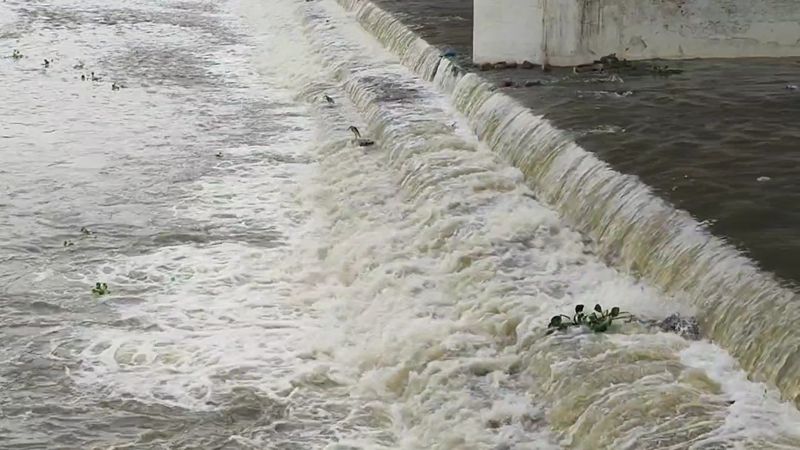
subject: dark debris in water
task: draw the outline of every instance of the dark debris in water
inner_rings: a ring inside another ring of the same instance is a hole
[[[374,141],[370,140],[371,139],[359,138],[361,139],[357,139],[357,144],[362,147],[370,146],[374,145]]]
[[[574,74],[599,74],[606,73],[629,74],[644,75],[649,74],[663,76],[668,76],[683,73],[682,69],[671,68],[668,64],[661,65],[653,63],[629,61],[625,59],[619,59],[614,53],[603,57],[591,63],[578,65],[573,67]]]
[[[669,316],[663,320],[657,323],[658,328],[666,332],[672,332],[678,334],[683,337],[690,340],[699,340],[701,336],[698,323],[696,319],[692,317],[683,317],[677,313]]]

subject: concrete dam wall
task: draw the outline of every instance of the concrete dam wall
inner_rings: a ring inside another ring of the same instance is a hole
[[[558,66],[566,66],[587,63],[614,52],[622,59],[672,59],[799,56],[800,52],[800,3],[794,0],[474,0],[474,59],[476,63],[504,61],[527,61]]]
[[[580,146],[569,135],[483,80],[477,74],[467,72],[392,16],[367,0],[337,0],[348,11],[353,11],[362,26],[399,57],[402,63],[449,95],[455,107],[467,117],[474,133],[496,153],[520,170],[537,198],[550,205],[576,229],[592,239],[600,256],[614,262],[617,267],[656,287],[662,292],[691,303],[698,308],[698,317],[709,338],[731,353],[754,380],[776,386],[786,400],[800,407],[800,334],[794,325],[800,318],[796,305],[800,296],[721,239],[711,234],[687,213],[674,208],[636,178],[616,171]],[[388,129],[388,118],[376,112],[381,121],[371,125],[373,129]],[[369,100],[384,94],[366,93],[357,95],[368,109]],[[483,13],[475,10],[476,22]]]

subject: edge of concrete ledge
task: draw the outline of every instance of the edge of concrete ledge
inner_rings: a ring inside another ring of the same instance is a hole
[[[417,35],[394,16],[368,0],[336,0],[343,9],[355,14],[360,25],[400,58],[402,63],[444,92],[459,111],[467,117],[474,133],[495,152],[522,171],[528,184],[542,201],[559,212],[571,226],[590,237],[597,243],[599,256],[614,261],[614,266],[662,290],[666,295],[685,299],[697,308],[704,334],[727,350],[756,381],[765,381],[779,389],[785,399],[800,407],[800,379],[786,374],[800,374],[800,358],[791,357],[800,347],[800,332],[783,329],[769,319],[777,315],[800,319],[792,305],[800,300],[799,295],[720,238],[711,234],[686,212],[675,208],[636,177],[620,173],[573,141],[544,118],[495,88],[477,74],[466,70],[442,55],[440,50]],[[511,136],[503,131],[511,128],[524,129],[521,135]],[[750,319],[747,327],[735,325],[743,318]],[[579,180],[574,178],[576,172],[587,174]]]

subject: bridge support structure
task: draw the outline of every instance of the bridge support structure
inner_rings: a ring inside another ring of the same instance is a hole
[[[475,63],[508,62],[529,62],[559,66],[568,66],[588,63],[612,53],[623,59],[672,59],[800,56],[800,4],[795,0],[474,0],[473,58]]]

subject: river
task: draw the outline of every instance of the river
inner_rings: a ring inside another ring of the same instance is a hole
[[[0,335],[0,449],[324,449],[800,448],[800,413],[777,390],[751,380],[724,349],[706,340],[695,341],[631,325],[604,336],[578,332],[546,337],[544,331],[551,315],[571,311],[575,304],[619,306],[645,319],[695,313],[692,307],[609,265],[553,208],[535,198],[520,172],[480,143],[445,95],[404,67],[332,0],[301,1],[10,0],[0,4]],[[375,147],[359,147],[350,142],[350,124],[377,140]],[[108,295],[92,295],[94,283],[108,283]]]

